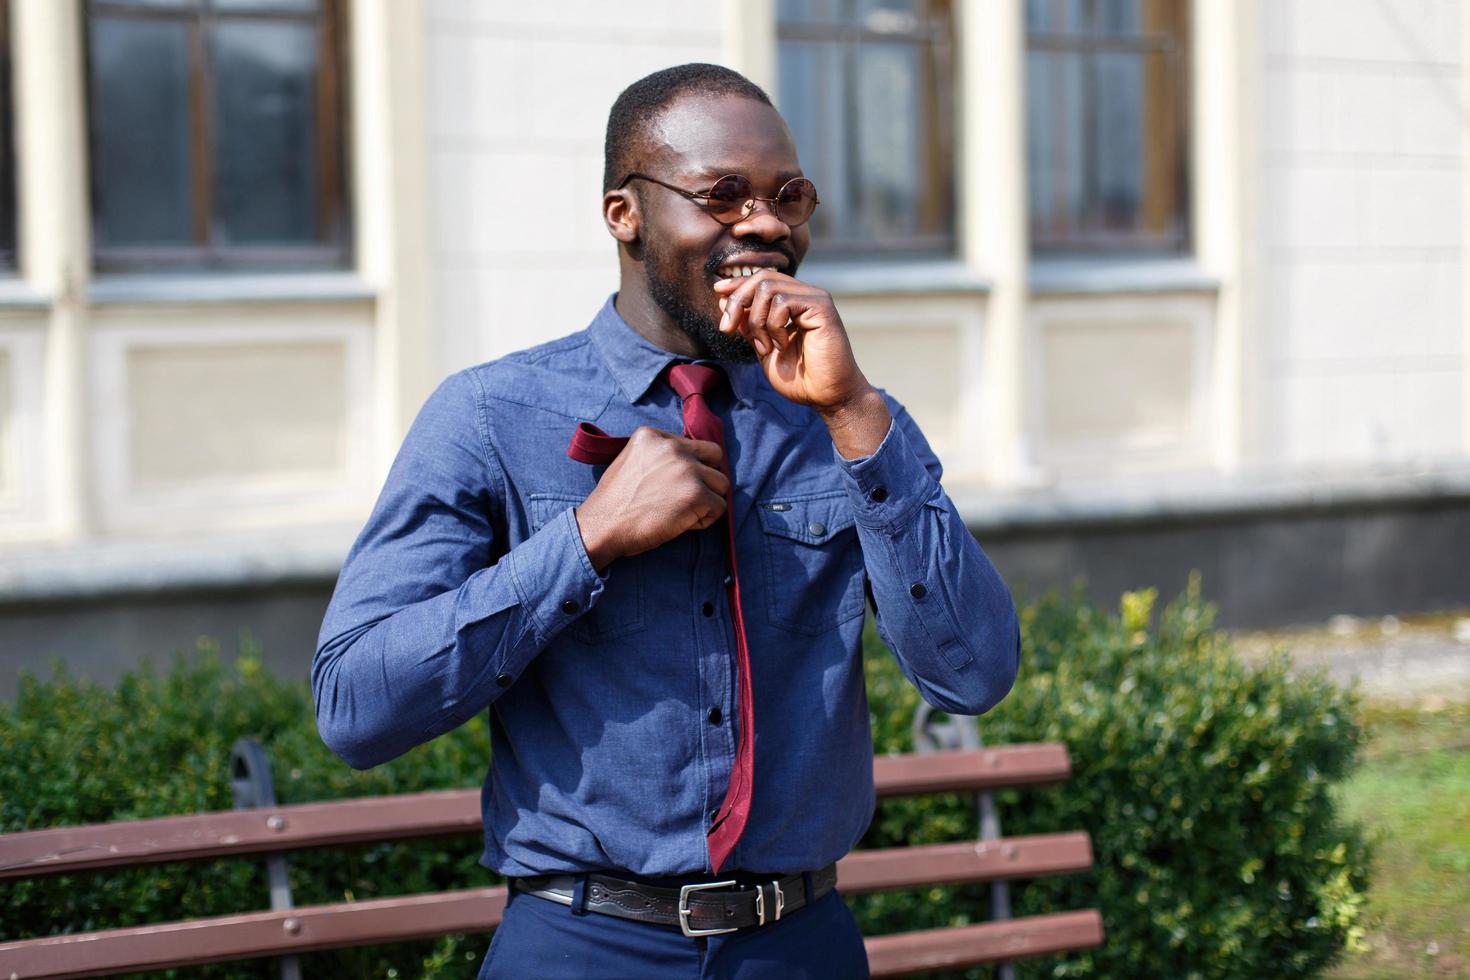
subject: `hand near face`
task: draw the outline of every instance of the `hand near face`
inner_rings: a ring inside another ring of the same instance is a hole
[[[749,276],[719,280],[713,285],[723,311],[719,330],[744,336],[755,349],[770,385],[780,394],[795,403],[810,406],[824,417],[838,450],[847,459],[874,453],[888,430],[891,417],[883,398],[860,371],[830,293],[769,268]]]
[[[718,280],[713,287],[723,308],[720,331],[741,335],[754,347],[772,387],[789,400],[822,411],[834,410],[860,396],[871,387],[858,366],[830,293],[769,268],[749,276]]]

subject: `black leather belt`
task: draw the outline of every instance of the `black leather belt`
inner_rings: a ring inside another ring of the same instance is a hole
[[[811,874],[811,893],[808,897],[803,873],[744,885],[734,879],[695,883],[672,888],[649,885],[594,873],[586,875],[584,910],[632,920],[679,928],[688,937],[730,933],[744,927],[771,924],[832,891],[837,879],[835,863]],[[578,876],[569,874],[511,879],[511,886],[518,891],[567,905],[574,905]]]

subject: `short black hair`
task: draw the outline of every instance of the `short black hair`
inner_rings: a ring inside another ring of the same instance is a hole
[[[660,70],[641,78],[624,89],[613,104],[609,114],[605,142],[604,191],[613,189],[634,166],[633,159],[646,142],[651,124],[665,107],[684,95],[724,96],[729,95],[747,97],[768,105],[772,104],[768,95],[757,85],[739,73],[723,66],[705,63],[691,63]]]

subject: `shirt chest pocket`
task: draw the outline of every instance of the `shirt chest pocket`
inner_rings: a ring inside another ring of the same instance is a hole
[[[596,643],[635,633],[645,628],[644,601],[641,578],[629,559],[624,559],[610,566],[604,589],[595,606],[568,625],[564,634],[585,643]],[[541,530],[552,518],[584,502],[585,495],[556,492],[532,493],[527,501],[532,533]]]
[[[818,635],[864,613],[864,568],[852,510],[845,491],[776,498],[757,502],[756,511],[760,521],[769,619],[775,625],[801,634]]]

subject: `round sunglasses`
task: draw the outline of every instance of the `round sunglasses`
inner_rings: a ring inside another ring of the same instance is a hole
[[[755,195],[751,181],[743,175],[734,174],[721,177],[705,192],[688,191],[641,172],[630,172],[616,187],[621,190],[632,179],[646,180],[673,191],[697,203],[720,224],[728,226],[748,218],[754,211],[758,201],[771,205],[773,213],[788,227],[797,227],[809,219],[819,201],[814,183],[803,177],[792,178],[782,185],[775,197],[765,198]]]

